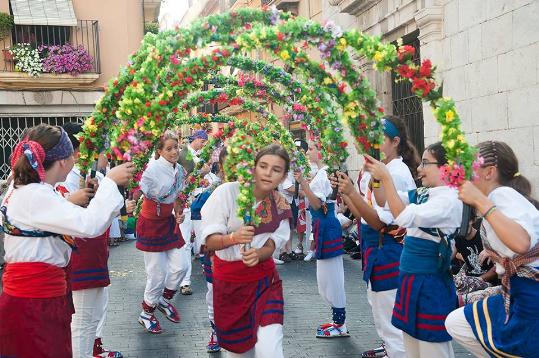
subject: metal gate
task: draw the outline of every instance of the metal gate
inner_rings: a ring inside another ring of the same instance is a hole
[[[32,127],[41,123],[46,123],[60,126],[68,122],[74,122],[83,123],[85,117],[76,116],[72,117],[0,117],[0,179],[6,179],[10,173],[10,157],[13,149],[20,140],[25,129]]]
[[[424,127],[422,103],[421,99],[411,92],[411,83],[408,81],[395,82],[396,76],[392,71],[391,80],[392,78],[392,98],[393,114],[398,116],[403,119],[409,131],[410,139],[421,155],[424,149]],[[403,37],[403,44],[413,46],[415,49],[414,63],[420,64],[420,43],[418,38],[419,30],[417,30]]]

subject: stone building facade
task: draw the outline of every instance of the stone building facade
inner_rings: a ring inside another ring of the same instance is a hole
[[[344,30],[354,28],[375,35],[380,35],[383,40],[391,42],[400,37],[410,36],[417,38],[421,59],[430,58],[437,67],[438,80],[443,81],[444,94],[454,98],[469,141],[474,144],[486,140],[503,140],[513,148],[519,160],[521,173],[531,179],[536,195],[539,190],[539,24],[539,0],[323,0],[322,17],[339,24]],[[369,73],[369,76],[387,110],[392,113],[394,101],[389,75]],[[423,105],[423,129],[424,143],[428,144],[438,140],[440,129],[434,120],[430,108]]]

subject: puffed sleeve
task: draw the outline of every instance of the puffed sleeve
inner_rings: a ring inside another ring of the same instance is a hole
[[[428,200],[422,204],[409,204],[395,220],[396,224],[402,227],[409,228],[417,228],[421,227],[428,228],[455,228],[460,227],[463,206],[457,195],[456,190],[446,190],[445,192],[430,196]]]
[[[96,237],[104,233],[111,224],[112,220],[119,214],[124,202],[124,198],[118,190],[116,183],[109,178],[105,178],[100,185],[94,197],[90,202],[86,209],[71,203],[61,196],[53,192],[54,196],[46,189],[41,188],[33,193],[33,200],[24,204],[26,207],[26,213],[21,213],[16,210],[14,220],[39,229],[43,231],[48,231],[63,235],[69,235],[79,237]],[[42,205],[38,205],[38,203],[46,204],[46,211]]]
[[[232,210],[230,196],[230,183],[226,183],[217,187],[208,198],[201,210],[202,243],[205,243],[207,237],[213,234],[226,234],[228,231],[228,226],[227,224]]]
[[[326,200],[331,194],[333,190],[325,169],[320,169],[309,185],[311,190],[321,201],[325,202]]]
[[[277,249],[279,249],[283,247],[289,239],[290,237],[290,224],[288,219],[283,219],[285,220],[281,220],[280,224],[276,231],[271,234],[270,237],[274,242]]]

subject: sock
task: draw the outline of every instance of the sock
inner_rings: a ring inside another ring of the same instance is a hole
[[[172,299],[177,291],[178,290],[173,290],[166,288],[165,287],[163,294],[163,298],[167,299],[168,300]]]
[[[344,324],[345,322],[346,317],[345,308],[338,308],[332,307],[332,311],[333,321],[335,324],[340,325]]]
[[[144,301],[143,300],[142,305],[143,311],[148,314],[153,315],[153,314],[155,310],[155,306],[153,307],[149,305]]]

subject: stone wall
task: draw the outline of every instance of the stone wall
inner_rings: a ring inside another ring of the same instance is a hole
[[[323,5],[323,17],[339,24],[345,29],[355,28],[374,35],[380,35],[384,41],[392,41],[415,30],[420,29],[421,58],[430,58],[437,67],[438,80],[443,81],[445,94],[454,98],[469,141],[475,143],[489,139],[502,140],[511,145],[519,159],[521,172],[533,182],[536,195],[539,191],[539,24],[539,0],[324,0]],[[425,145],[438,140],[440,129],[434,120],[430,108],[424,105]],[[384,105],[388,109],[387,89],[387,76],[370,73],[370,77]]]
[[[505,141],[513,148],[520,162],[520,171],[533,182],[536,195],[539,190],[539,21],[539,0],[499,0],[493,1],[471,0],[445,0],[443,7],[443,36],[442,43],[443,59],[440,68],[444,84],[444,92],[455,99],[469,140],[474,143],[491,139]],[[439,128],[432,120],[427,120],[425,127],[426,141],[431,142],[437,139]]]

